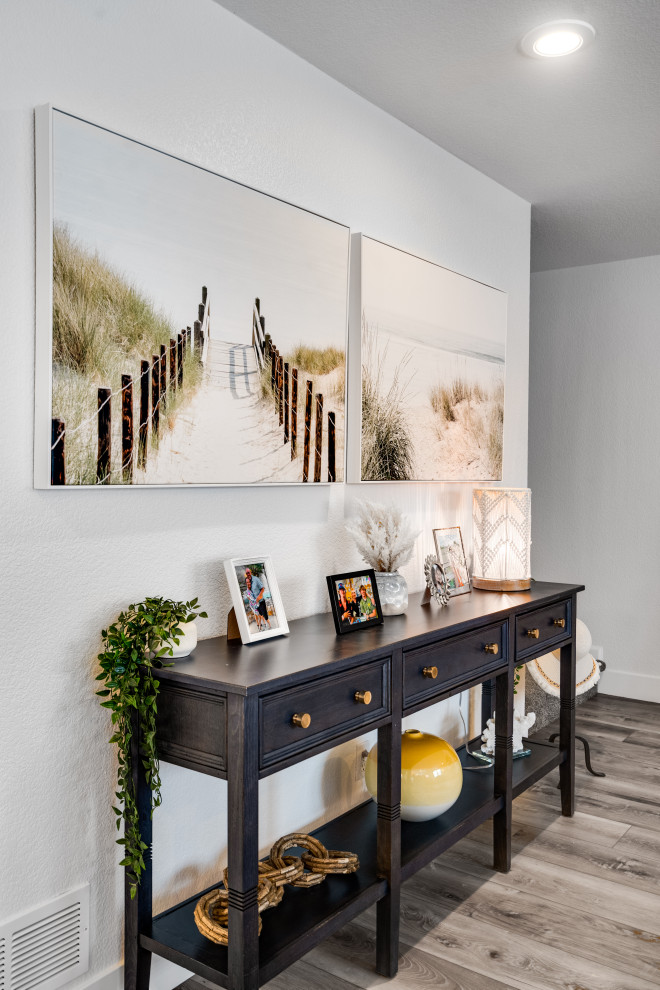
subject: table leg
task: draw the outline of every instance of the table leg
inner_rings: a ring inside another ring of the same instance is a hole
[[[145,867],[135,896],[131,899],[128,875],[128,868],[125,868],[125,920],[124,943],[124,990],[148,990],[150,978],[151,952],[141,947],[139,941],[140,933],[150,926],[152,914],[152,838],[151,793],[139,753],[139,721],[136,712],[132,719],[131,761],[133,785],[138,812],[141,839],[148,847],[144,854]]]
[[[494,868],[503,873],[509,872],[511,865],[512,797],[513,751],[513,681],[514,675],[513,664],[510,662],[508,670],[496,677],[496,696],[495,703],[496,719],[494,781],[494,793],[496,797],[502,796],[504,801],[502,809],[495,814],[493,822]]]
[[[400,910],[401,822],[400,813],[401,775],[401,713],[402,652],[396,650],[391,663],[392,722],[378,730],[377,827],[377,873],[388,881],[388,892],[377,904],[377,952],[376,969],[379,974],[390,978],[396,976],[398,969]]]
[[[388,881],[388,892],[377,904],[377,954],[376,969],[379,974],[388,977],[396,976],[398,968],[400,901],[400,863],[401,859],[400,844],[401,825],[400,814],[400,727],[388,725],[378,730],[378,755],[377,861],[379,875]]]
[[[566,760],[560,766],[560,781],[562,816],[573,816],[575,811],[575,714],[576,662],[575,635],[571,642],[562,647],[560,653],[560,751],[566,753]],[[576,596],[572,601],[572,613],[574,622],[576,613]]]
[[[229,990],[258,990],[259,982],[258,908],[257,903],[258,877],[258,710],[255,698],[229,695],[228,702],[227,772],[228,790],[228,871],[229,887],[228,952]]]

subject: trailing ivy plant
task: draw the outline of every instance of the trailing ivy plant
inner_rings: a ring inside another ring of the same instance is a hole
[[[141,744],[140,754],[147,783],[151,790],[151,812],[161,804],[159,765],[155,744],[158,682],[153,675],[154,668],[171,665],[163,662],[165,657],[173,655],[172,643],[177,644],[184,631],[181,625],[198,617],[207,617],[206,612],[198,611],[198,598],[184,603],[158,598],[147,598],[142,602],[128,607],[108,629],[102,631],[104,650],[98,655],[101,671],[96,680],[104,682],[104,687],[96,692],[102,699],[101,705],[112,712],[113,733],[109,742],[118,746],[117,803],[113,808],[118,831],[124,823],[124,836],[116,841],[124,848],[124,857],[119,865],[127,867],[131,899],[135,896],[145,864],[144,855],[148,847],[142,840],[133,777],[131,750],[133,731],[132,715],[137,714]]]

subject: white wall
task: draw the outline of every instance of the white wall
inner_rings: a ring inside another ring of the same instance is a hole
[[[607,669],[600,686],[604,693],[660,702],[656,633],[660,587],[658,552],[660,545],[658,426],[660,419],[658,372],[660,365],[660,256],[535,274],[532,278],[530,380],[530,483],[533,493],[533,571],[547,579],[579,580],[587,589],[579,598],[579,612],[592,633],[594,643],[603,646]]]
[[[32,487],[34,328],[34,232],[33,107],[46,101],[317,212],[509,292],[505,482],[525,485],[527,450],[529,206],[207,0],[3,0],[0,16],[0,252],[3,376],[0,392],[2,435],[2,597],[6,612],[2,626],[2,700],[0,751],[3,755],[0,917],[12,916],[84,881],[92,882],[92,961],[86,983],[115,966],[121,958],[121,881],[111,810],[115,766],[106,715],[92,693],[101,629],[127,604],[152,594],[185,599],[197,594],[210,614],[201,636],[223,634],[229,602],[221,558],[262,550],[273,555],[289,619],[327,607],[324,574],[360,564],[342,529],[344,514],[359,488],[305,489],[35,491]],[[172,767],[163,767],[165,807],[156,814],[156,902],[160,908],[215,880],[225,857],[224,784]],[[286,831],[333,816],[359,797],[361,786],[352,779],[353,744],[263,782],[262,837],[264,845]],[[431,527],[459,522],[470,545],[470,485],[410,485],[369,491],[370,497],[396,498],[422,530],[415,559],[405,572],[413,589],[421,587],[421,560],[432,548]],[[426,714],[423,724],[458,738],[455,704]]]

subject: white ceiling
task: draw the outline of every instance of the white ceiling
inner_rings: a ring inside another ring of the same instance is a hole
[[[225,7],[334,78],[532,203],[532,271],[660,254],[660,0],[216,0]],[[522,36],[537,24],[562,17],[589,21],[597,31],[595,43],[572,57],[541,60],[522,56],[517,47]]]

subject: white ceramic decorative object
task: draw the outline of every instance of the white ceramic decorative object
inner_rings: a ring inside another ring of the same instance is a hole
[[[523,750],[523,737],[529,735],[529,730],[533,725],[536,719],[536,714],[532,712],[525,714],[520,711],[514,711],[513,740],[513,752],[514,754]],[[488,720],[486,728],[481,737],[483,743],[481,750],[488,755],[493,755],[495,750],[495,711],[492,718]]]
[[[179,628],[183,631],[178,637],[179,641],[178,646],[174,641],[170,641],[173,653],[170,658],[167,653],[163,659],[164,661],[186,657],[190,655],[196,647],[198,639],[198,633],[196,624],[193,620],[186,623],[180,623]]]
[[[446,606],[449,602],[449,583],[446,575],[441,563],[436,555],[432,554],[427,556],[424,563],[424,569],[426,585],[429,592],[434,601],[441,606]]]
[[[585,623],[577,618],[575,624],[576,648],[576,696],[584,693],[596,684],[600,678],[600,668],[590,652],[592,641],[591,633]],[[555,697],[560,697],[560,650],[558,649],[528,663],[526,668],[535,682],[548,694]]]
[[[398,571],[392,572],[382,572],[376,571],[375,575],[383,616],[402,614],[408,608],[408,590],[406,580]]]

